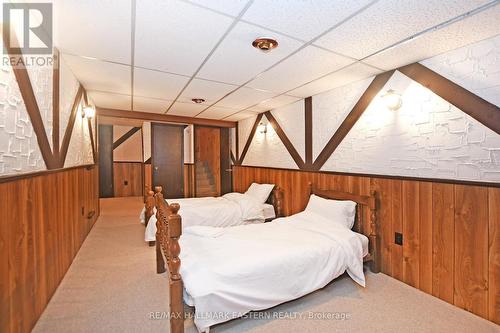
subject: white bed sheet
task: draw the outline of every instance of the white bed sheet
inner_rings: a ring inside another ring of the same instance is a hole
[[[274,208],[272,205],[258,203],[255,199],[247,195],[238,193],[230,193],[220,197],[187,198],[177,199],[168,199],[168,202],[175,202],[180,204],[179,214],[181,215],[183,229],[191,226],[195,226],[199,225],[204,226],[225,227],[234,226],[245,224],[250,224],[263,223],[265,219],[275,217]],[[148,222],[145,232],[145,242],[155,241],[156,237],[156,216],[153,215]],[[144,223],[145,217],[145,209],[143,208],[140,217],[141,223]],[[272,210],[272,215],[269,209],[269,205]]]
[[[266,309],[297,298],[323,287],[331,281],[346,271],[356,282],[363,286],[365,282],[363,270],[363,238],[346,228],[311,212],[303,212],[286,218],[279,218],[270,223],[240,226],[231,228],[193,227],[186,229],[180,240],[181,246],[181,273],[184,282],[186,303],[195,307],[195,323],[199,330],[203,331],[213,325],[241,316],[250,311]]]

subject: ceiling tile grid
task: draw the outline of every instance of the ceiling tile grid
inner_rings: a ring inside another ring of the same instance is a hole
[[[192,75],[229,27],[234,19],[181,1],[173,1],[142,0],[137,2],[135,40],[135,65],[186,75]]]
[[[377,1],[325,0],[306,1],[226,0],[129,0],[87,1],[65,0],[54,3],[54,41],[72,70],[99,107],[162,113],[215,119],[238,120],[253,114],[289,105],[299,99],[367,78],[387,70],[418,61],[500,34],[500,4],[487,0],[439,0],[417,1],[381,0]],[[264,36],[278,39],[279,47],[267,54],[252,47],[253,39]],[[191,98],[204,98],[202,105],[192,103]]]
[[[299,48],[303,43],[291,38],[286,37],[256,26],[241,22],[239,22],[226,37],[198,73],[198,77],[208,79],[234,84],[243,84]],[[279,44],[278,48],[268,53],[261,53],[252,46],[252,41],[263,36],[275,38]]]

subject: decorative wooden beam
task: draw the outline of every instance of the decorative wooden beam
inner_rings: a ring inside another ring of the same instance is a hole
[[[262,114],[258,114],[250,133],[242,152],[240,157],[238,160],[236,165],[241,165],[245,157],[251,143],[255,134],[257,128],[262,118],[263,114],[261,113]]]
[[[125,110],[111,109],[101,108],[97,108],[97,115],[102,116],[115,117],[119,118],[138,119],[148,121],[176,123],[189,124],[209,126],[220,127],[226,127],[231,128],[236,126],[236,122],[219,120],[199,118],[188,117],[165,114],[150,113]]]
[[[53,56],[54,60],[53,66],[52,91],[52,115],[53,119],[52,121],[53,125],[52,130],[52,147],[53,155],[55,160],[59,161],[60,141],[60,54],[58,49],[54,47],[54,52]]]
[[[312,146],[313,136],[312,101],[312,97],[308,97],[304,99],[305,107],[305,162],[306,168],[311,167],[312,164],[313,154],[312,152],[313,148]]]
[[[63,168],[64,166],[71,138],[77,114],[78,109],[81,101],[84,89],[82,85],[80,85],[74,100],[70,115],[61,146],[59,162],[59,167]]]
[[[270,111],[264,112],[264,114],[283,143],[285,147],[299,168],[300,169],[304,169],[304,162],[299,154],[291,142],[274,117]]]
[[[16,65],[12,67],[15,76],[29,117],[35,133],[40,151],[48,170],[58,168],[58,161],[55,159],[51,149],[40,112],[29,76],[28,72],[23,62],[19,61]],[[10,57],[22,57],[21,53],[14,55],[10,46],[9,43],[4,41],[4,46]]]
[[[399,71],[413,80],[424,86],[442,98],[495,132],[500,135],[500,109],[495,105],[485,100],[448,79],[426,67],[418,63],[414,63],[397,69]]]
[[[113,150],[114,150],[141,129],[141,127],[134,127],[128,131],[124,134],[117,140],[113,143]]]
[[[364,112],[373,99],[388,81],[395,71],[393,70],[377,75],[363,94],[337,130],[323,149],[313,164],[312,169],[316,171],[320,169],[332,154]]]

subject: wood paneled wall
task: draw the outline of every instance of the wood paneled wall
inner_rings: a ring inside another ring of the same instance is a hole
[[[308,202],[307,185],[310,181],[316,186],[361,194],[369,194],[370,189],[377,190],[379,201],[379,232],[381,243],[381,254],[382,272],[423,291],[489,320],[500,324],[500,188],[496,187],[479,186],[375,177],[334,174],[266,168],[235,166],[233,176],[234,190],[240,192],[245,191],[252,182],[279,184],[284,190],[284,211],[287,216],[302,211]],[[403,246],[394,243],[394,232],[403,233]]]
[[[114,184],[114,197],[142,196],[144,187],[143,178],[143,163],[139,162],[113,162]]]
[[[0,210],[1,214],[0,223],[0,332],[29,332],[36,322],[67,271],[80,247],[99,215],[98,168],[79,167],[6,182],[0,184]]]

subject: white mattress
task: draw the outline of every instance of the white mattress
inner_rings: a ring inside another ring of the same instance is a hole
[[[302,212],[286,218],[277,219],[270,223],[245,225],[228,228],[216,228],[204,226],[195,226],[185,229],[180,240],[181,249],[180,257],[182,261],[180,272],[183,277],[185,290],[184,298],[187,304],[195,307],[195,324],[200,331],[204,331],[211,326],[243,315],[249,311],[266,309],[297,298],[323,287],[332,280],[346,271],[360,285],[365,286],[363,270],[363,253],[366,252],[368,239],[364,236],[355,233],[338,223],[333,223],[314,213]],[[222,316],[214,316],[210,314],[222,314]]]
[[[270,204],[263,204],[262,208],[264,217],[264,219],[271,219],[276,217],[274,206]]]

